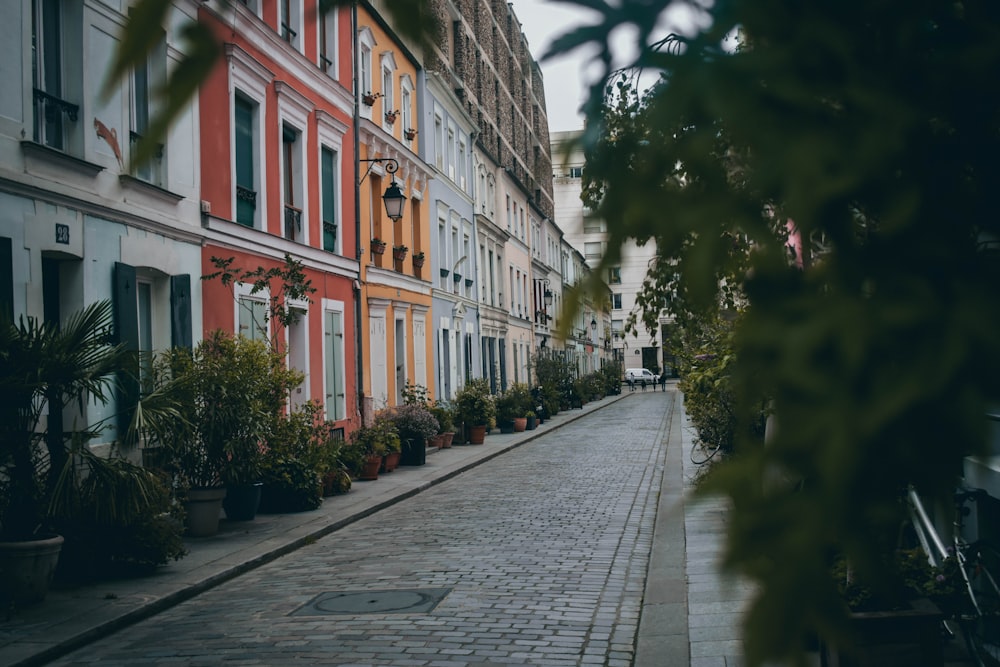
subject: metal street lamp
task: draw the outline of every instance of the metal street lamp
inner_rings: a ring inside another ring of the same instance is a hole
[[[375,163],[385,163],[385,171],[389,174],[393,174],[393,178],[382,197],[388,217],[394,222],[398,222],[403,216],[403,211],[407,198],[396,182],[394,175],[399,169],[399,163],[395,158],[381,158],[361,159],[357,161],[370,163],[364,175],[359,182],[359,186],[365,180]]]
[[[597,323],[596,319],[592,317],[592,320],[590,324],[592,332],[596,332],[597,328]]]

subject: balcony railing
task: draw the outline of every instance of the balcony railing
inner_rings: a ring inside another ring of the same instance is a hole
[[[39,89],[33,89],[35,109],[35,133],[34,140],[38,143],[60,150],[64,149],[65,138],[64,117],[74,123],[78,120],[79,110],[79,105],[68,102]]]
[[[282,39],[288,43],[292,43],[297,36],[297,32],[288,25],[283,22],[281,24],[281,29]]]

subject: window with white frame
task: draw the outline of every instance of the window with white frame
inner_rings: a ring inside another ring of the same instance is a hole
[[[446,145],[445,149],[447,174],[455,182],[456,154],[456,129],[450,122],[446,134]]]
[[[320,145],[320,199],[322,248],[327,251],[342,254],[342,235],[340,231],[342,216],[341,203],[338,199],[341,189],[341,173],[342,165],[341,158],[343,138],[348,129],[347,125],[324,110],[316,110],[318,140]]]
[[[445,217],[439,215],[438,240],[438,256],[441,270],[440,285],[441,289],[447,289],[450,278],[450,265],[448,261],[447,228],[447,222]]]
[[[361,114],[366,118],[371,118],[372,106],[368,103],[376,93],[373,78],[373,51],[376,44],[372,30],[367,27],[361,27],[358,32],[358,61],[357,65],[358,79],[358,90],[356,94],[362,97],[364,103],[360,106]]]
[[[403,131],[416,130],[412,109],[413,87],[412,81],[410,75],[402,75],[400,78],[400,103],[401,127]]]
[[[326,410],[326,418],[333,421],[345,419],[347,415],[346,387],[345,389],[346,373],[344,339],[344,306],[342,302],[323,299],[324,315],[324,347],[323,352],[324,374],[324,406]]]
[[[130,155],[134,155],[141,140],[148,134],[150,117],[157,111],[153,105],[153,93],[163,85],[166,79],[166,42],[163,33],[144,63],[134,68],[132,74],[130,102],[130,113],[131,127],[129,139]],[[136,165],[134,175],[138,178],[158,186],[163,186],[163,176],[164,148],[162,143],[151,157],[141,164]]]
[[[33,88],[34,114],[34,141],[57,150],[78,152],[82,143],[82,122],[79,122],[80,100],[79,82],[81,78],[79,53],[74,53],[79,45],[78,37],[82,16],[76,3],[67,3],[60,0],[34,0],[32,4]]]
[[[338,12],[336,8],[330,6],[325,12],[317,8],[318,46],[318,66],[336,79],[337,75],[336,63],[337,59]]]
[[[394,55],[390,50],[382,54],[380,60],[381,84],[381,90],[384,112],[382,122],[383,126],[387,131],[391,131],[392,125],[388,120],[388,115],[393,112],[398,112],[396,105],[394,86],[394,78],[396,67]]]
[[[233,191],[231,203],[234,219],[241,224],[258,229],[265,229],[266,191],[263,187],[263,148],[264,125],[266,121],[266,90],[274,75],[236,45],[227,45],[226,50],[231,78],[230,84],[232,116],[231,155]]]
[[[587,259],[595,259],[599,260],[602,256],[603,252],[603,242],[585,242],[584,254]]]
[[[305,194],[308,180],[305,148],[309,143],[307,131],[309,115],[312,109],[310,101],[282,80],[275,83],[275,89],[278,95],[278,110],[281,123],[280,128],[280,158],[283,208],[282,228],[284,237],[303,244],[308,242],[308,219],[307,202]]]
[[[585,233],[603,233],[607,231],[606,222],[602,219],[594,217],[584,216],[583,227]]]
[[[255,294],[251,293],[252,286],[244,283],[235,283],[237,333],[251,340],[267,341],[270,334],[270,314],[268,308],[268,304],[270,296],[269,290],[265,289]]]
[[[622,293],[612,293],[612,309],[622,309]]]
[[[302,39],[302,0],[278,0],[279,8],[279,33],[282,39],[297,49],[301,49]]]
[[[464,192],[467,186],[467,149],[466,136],[460,132],[458,141],[457,164],[457,183]]]
[[[444,138],[443,121],[440,115],[435,114],[434,123],[434,136],[435,158],[435,164],[438,169],[444,171]]]
[[[260,14],[260,10],[261,0],[239,0],[241,4],[247,7],[250,11],[259,16]]]

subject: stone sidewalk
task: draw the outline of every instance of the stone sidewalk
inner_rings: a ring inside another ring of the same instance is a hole
[[[44,664],[75,649],[161,611],[312,542],[317,539],[409,497],[562,426],[628,397],[627,392],[586,404],[582,410],[566,410],[533,431],[513,434],[491,434],[482,446],[457,446],[428,455],[426,466],[400,468],[374,482],[357,482],[348,494],[326,499],[319,509],[309,512],[281,515],[260,515],[252,522],[223,522],[218,536],[185,540],[190,553],[180,561],[161,568],[151,577],[107,582],[76,588],[51,591],[43,603],[0,620],[0,664],[19,667]]]

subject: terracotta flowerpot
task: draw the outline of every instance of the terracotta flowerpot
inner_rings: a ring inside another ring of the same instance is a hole
[[[45,598],[55,572],[64,538],[57,535],[35,540],[23,541],[0,542],[0,601],[18,607],[41,602]]]
[[[401,459],[401,452],[390,452],[384,456],[384,466],[385,472],[392,472],[399,466]]]
[[[479,425],[477,426],[471,426],[467,427],[469,432],[469,440],[470,444],[484,444],[486,433],[486,425]]]
[[[385,252],[386,248],[386,243],[374,243],[373,241],[371,248],[371,252],[376,255],[381,255]]]
[[[451,448],[455,434],[454,432],[447,432],[442,434],[441,433],[442,439],[442,448]]]
[[[366,460],[358,477],[361,480],[368,481],[377,480],[379,469],[382,463],[382,456],[378,455],[379,456],[371,456]]]
[[[514,432],[523,432],[526,430],[527,422],[527,417],[518,417],[513,420]]]
[[[193,537],[205,537],[215,535],[218,530],[223,501],[226,495],[226,489],[222,487],[212,487],[208,488],[193,488],[188,491],[188,498],[185,504],[187,534]]]

